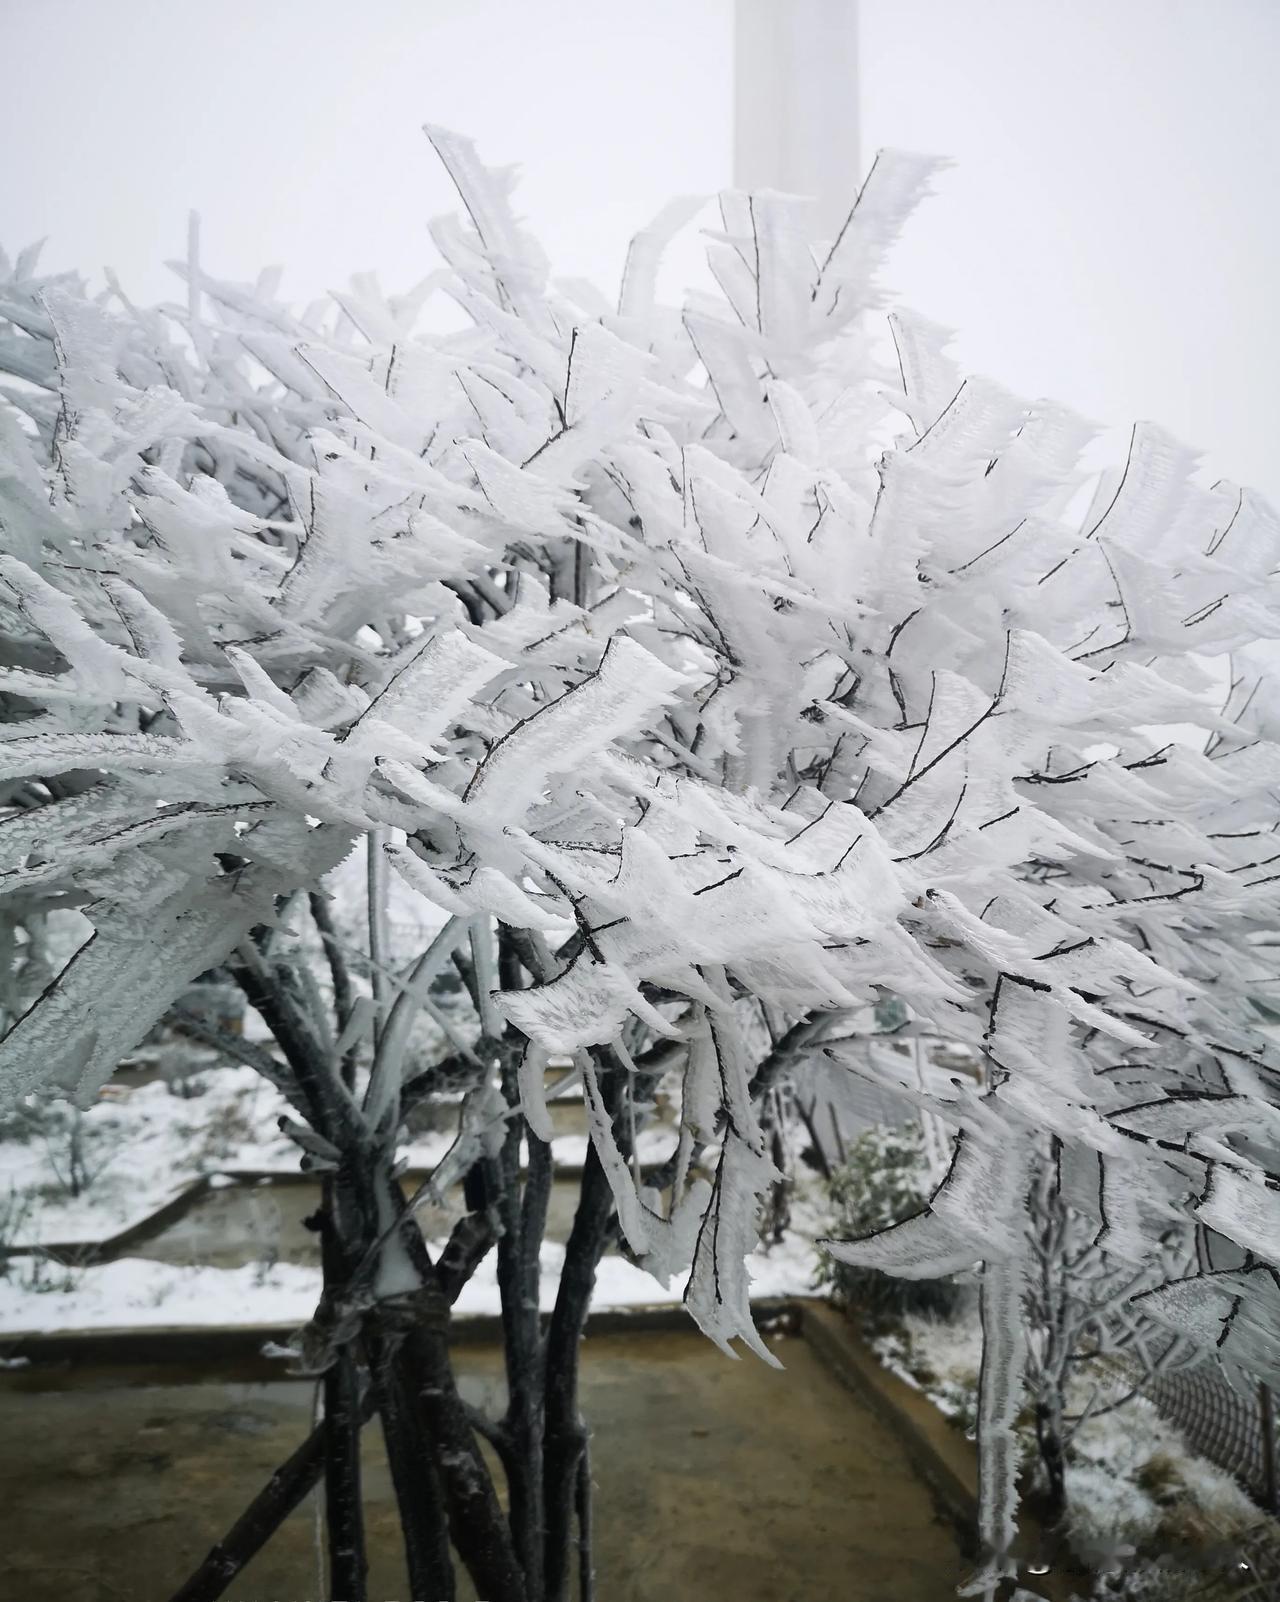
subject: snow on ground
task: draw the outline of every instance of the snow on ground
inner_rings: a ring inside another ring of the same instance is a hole
[[[968,1430],[974,1417],[982,1347],[981,1325],[976,1313],[965,1309],[952,1321],[906,1313],[896,1328],[871,1340],[871,1345],[884,1366],[917,1389],[923,1389],[937,1408],[955,1423]]]
[[[276,1126],[288,1105],[271,1084],[249,1066],[205,1068],[171,1084],[159,1080],[131,1088],[118,1084],[82,1114],[63,1103],[32,1105],[8,1118],[0,1139],[0,1244],[13,1247],[102,1242],[144,1220],[204,1175],[253,1172],[297,1174],[300,1151]],[[452,1128],[413,1134],[402,1146],[400,1156],[411,1170],[431,1169],[444,1157],[455,1135]],[[660,1125],[641,1130],[637,1143],[639,1161],[646,1164],[665,1160],[675,1148],[675,1131]],[[567,1134],[553,1141],[557,1168],[581,1167],[587,1155],[587,1136]],[[86,1182],[78,1195],[72,1193],[72,1140],[77,1140]]]
[[[0,1338],[24,1334],[111,1329],[303,1324],[315,1310],[322,1285],[319,1268],[284,1263],[252,1265],[230,1269],[180,1266],[138,1258],[123,1258],[110,1263],[79,1269],[39,1263],[11,1264],[8,1278],[0,1278]],[[593,1309],[679,1303],[683,1293],[683,1276],[664,1289],[651,1275],[620,1257],[610,1254],[600,1263]],[[768,1251],[761,1247],[748,1261],[755,1297],[811,1294],[813,1247],[794,1238]],[[496,1253],[488,1254],[455,1305],[458,1315],[496,1314],[500,1309],[496,1275]],[[550,1312],[564,1255],[564,1246],[547,1242],[542,1249],[541,1307]]]
[[[642,1164],[658,1163],[670,1158],[676,1150],[677,1133],[671,1125],[655,1124],[638,1131],[635,1142],[636,1159]],[[589,1137],[584,1134],[559,1136],[554,1139],[552,1145],[554,1159],[557,1167],[579,1168],[585,1163],[589,1147]]]
[[[1190,1450],[1178,1429],[1161,1416],[1150,1401],[1140,1397],[1116,1411],[1087,1421],[1076,1435],[1066,1478],[1073,1544],[1082,1550],[1104,1550],[1118,1542],[1138,1549],[1155,1538],[1166,1522],[1168,1498],[1185,1494],[1212,1527],[1235,1531],[1257,1521],[1257,1508],[1229,1475]]]
[[[0,1281],[0,1335],[146,1327],[152,1328],[305,1323],[316,1307],[320,1284],[319,1269],[294,1264],[250,1265],[229,1269],[181,1266],[128,1257],[86,1269],[64,1269],[55,1265],[40,1268],[35,1284],[25,1268],[12,1264],[8,1277]]]
[[[298,1171],[298,1150],[276,1127],[287,1106],[273,1086],[246,1065],[200,1070],[180,1082],[178,1092],[161,1080],[126,1089],[118,1085],[82,1114],[63,1103],[31,1105],[8,1118],[0,1145],[0,1205],[7,1208],[11,1219],[3,1233],[9,1246],[102,1241],[143,1220],[203,1174],[251,1171]],[[72,1194],[72,1140],[77,1140],[87,1183],[78,1195]]]
[[[130,1257],[88,1267],[63,1266],[38,1254],[40,1245],[102,1242],[146,1218],[201,1177],[253,1173],[297,1175],[299,1151],[276,1127],[286,1105],[273,1086],[247,1065],[200,1069],[171,1085],[161,1080],[130,1088],[115,1085],[83,1115],[61,1103],[31,1108],[0,1126],[0,1246],[28,1253],[0,1261],[0,1334],[86,1329],[306,1322],[320,1294],[319,1271],[306,1265],[261,1262],[233,1268],[184,1266]],[[817,1259],[812,1243],[826,1219],[806,1180],[792,1199],[793,1231],[781,1245],[758,1249],[749,1262],[756,1297],[813,1294]],[[666,1288],[622,1257],[610,1253],[601,1264],[594,1306],[613,1308],[680,1301],[684,1278]],[[447,1127],[414,1134],[401,1148],[401,1158],[411,1170],[431,1169],[445,1156],[456,1131]],[[488,1256],[457,1304],[460,1314],[498,1312],[495,1256]],[[658,1122],[638,1132],[636,1157],[645,1165],[669,1158],[677,1136],[669,1124]],[[586,1135],[567,1133],[552,1141],[557,1173],[581,1168],[589,1150]],[[552,1306],[564,1248],[549,1242],[543,1250],[543,1307]],[[67,1187],[73,1134],[89,1184],[77,1197]]]

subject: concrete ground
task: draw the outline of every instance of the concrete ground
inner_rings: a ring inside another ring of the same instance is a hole
[[[954,1539],[887,1428],[825,1369],[801,1337],[773,1337],[786,1371],[774,1372],[750,1356],[733,1363],[694,1331],[592,1336],[585,1347],[583,1406],[594,1430],[599,1602],[944,1602],[966,1570]],[[312,1387],[302,1383],[242,1384],[184,1378],[169,1368],[49,1376],[11,1372],[0,1391],[0,1598],[14,1602],[162,1602],[309,1428]],[[236,1602],[301,1602],[326,1596],[317,1569],[313,1507],[307,1503],[227,1593]],[[365,1435],[372,1602],[406,1602],[394,1502],[375,1427]],[[469,1398],[494,1407],[503,1385],[497,1350],[474,1348],[459,1353]]]

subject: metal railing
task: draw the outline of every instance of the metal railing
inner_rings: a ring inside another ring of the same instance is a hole
[[[1280,1486],[1277,1482],[1277,1439],[1275,1403],[1269,1387],[1241,1378],[1234,1383],[1220,1368],[1203,1366],[1155,1378],[1144,1390],[1160,1413],[1183,1433],[1191,1449],[1232,1475],[1259,1505],[1271,1513],[1280,1513]]]

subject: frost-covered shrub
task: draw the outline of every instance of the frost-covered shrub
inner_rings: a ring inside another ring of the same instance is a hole
[[[117,1156],[113,1143],[101,1134],[80,1108],[48,1102],[39,1097],[27,1097],[14,1104],[0,1120],[0,1142],[33,1143],[43,1149],[44,1188],[47,1193],[78,1197],[87,1191]]]
[[[21,1243],[32,1213],[33,1204],[29,1193],[19,1191],[10,1181],[6,1189],[0,1191],[0,1278],[7,1278],[12,1270],[14,1252],[13,1248]]]
[[[1113,1417],[1122,1429],[1143,1389],[1158,1376],[1204,1360],[1204,1351],[1146,1312],[1145,1292],[1186,1276],[1194,1265],[1194,1231],[1189,1222],[1170,1224],[1163,1239],[1152,1242],[1149,1258],[1139,1266],[1112,1255],[1100,1244],[1095,1224],[1070,1206],[1064,1195],[1060,1167],[1049,1148],[1041,1156],[1031,1191],[1028,1230],[1031,1266],[1024,1302],[1028,1325],[1026,1386],[1038,1457],[1036,1470],[1040,1517],[1054,1529],[1069,1519],[1070,1468],[1079,1430],[1091,1428],[1097,1417]]]
[[[1273,1520],[1261,1518],[1257,1508],[1228,1474],[1193,1454],[1179,1434],[1144,1398],[1122,1413],[1100,1415],[1085,1425],[1071,1448],[1069,1468],[1070,1514],[1065,1530],[1069,1548],[1079,1562],[1098,1572],[1096,1597],[1159,1598],[1164,1602],[1217,1602],[1228,1597],[1272,1598],[1280,1571],[1280,1534]]]
[[[834,1170],[826,1184],[831,1207],[830,1232],[836,1239],[856,1239],[900,1223],[922,1210],[932,1189],[931,1171],[920,1126],[913,1121],[899,1127],[868,1129],[848,1144],[846,1162]],[[960,1291],[955,1279],[904,1279],[827,1256],[820,1261],[819,1283],[830,1285],[838,1298],[871,1322],[907,1313],[946,1315],[955,1307]]]

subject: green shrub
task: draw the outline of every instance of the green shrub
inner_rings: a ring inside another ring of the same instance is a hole
[[[933,1189],[921,1128],[914,1122],[897,1128],[875,1128],[860,1135],[849,1146],[845,1163],[834,1170],[827,1184],[831,1212],[827,1231],[833,1239],[857,1239],[899,1222],[920,1211]],[[959,1292],[954,1280],[909,1280],[887,1275],[878,1270],[845,1264],[824,1255],[820,1260],[818,1284],[832,1287],[836,1299],[875,1320],[911,1312],[946,1316],[954,1310]]]

